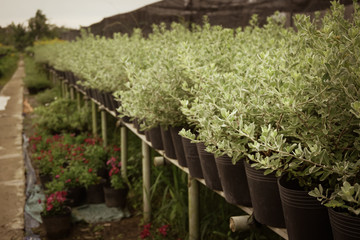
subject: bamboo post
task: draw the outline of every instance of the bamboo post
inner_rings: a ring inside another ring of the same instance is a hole
[[[68,90],[69,87],[67,83],[66,82],[64,83],[65,89],[65,98],[69,98],[69,88]]]
[[[94,101],[91,101],[92,117],[92,128],[93,136],[96,137],[97,135],[97,122],[96,109],[96,105]]]
[[[84,104],[85,108],[88,108],[89,106],[89,97],[86,95],[83,96]]]
[[[245,231],[250,229],[249,220],[250,216],[248,215],[244,215],[240,216],[234,216],[230,217],[229,226],[232,231],[232,232],[241,231]]]
[[[76,91],[77,108],[79,112],[81,109],[81,98],[80,94],[82,94],[78,91]]]
[[[122,165],[121,170],[122,177],[125,179],[127,179],[127,139],[128,135],[127,129],[126,127],[122,125],[120,128],[121,142],[120,141],[121,153],[121,161]]]
[[[65,82],[64,81],[60,81],[61,87],[61,92],[62,98],[63,98],[67,97],[65,95]]]
[[[197,180],[193,178],[189,175],[188,178],[188,190],[189,218],[189,240],[198,240],[199,238],[199,189]]]
[[[104,108],[102,106],[101,109],[101,128],[102,132],[103,146],[106,147],[107,145],[107,131],[106,116],[106,112]]]
[[[69,85],[70,91],[70,99],[73,100],[75,99],[74,88],[73,87]]]
[[[143,157],[142,161],[143,173],[143,210],[144,222],[146,223],[150,222],[151,218],[151,213],[150,192],[150,149],[148,145],[147,145],[145,141],[142,141],[142,151]]]

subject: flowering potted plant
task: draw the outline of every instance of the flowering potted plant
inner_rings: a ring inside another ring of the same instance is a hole
[[[85,185],[90,185],[94,179],[83,177],[85,173],[86,175],[89,168],[86,168],[83,162],[79,161],[70,161],[67,167],[60,167],[54,170],[54,180],[46,185],[50,192],[59,191],[65,189],[69,192],[67,196],[70,206],[78,206],[85,202],[86,192]]]
[[[109,172],[109,182],[106,184],[104,186],[105,202],[108,207],[119,207],[124,208],[126,204],[126,197],[129,189],[127,184],[125,180],[123,178],[121,174],[121,162],[118,161],[116,157],[113,156],[106,162],[110,169]]]
[[[51,194],[46,197],[46,202],[45,202],[43,211],[41,213],[42,220],[46,230],[48,238],[54,237],[58,238],[60,237],[64,237],[68,235],[71,229],[71,209],[66,205],[66,201],[67,191],[58,191]]]
[[[92,168],[85,168],[85,171],[83,171],[82,175],[79,176],[79,181],[86,189],[86,195],[87,203],[91,203],[94,204],[99,203],[103,203],[104,201],[104,197],[103,184],[102,180]]]

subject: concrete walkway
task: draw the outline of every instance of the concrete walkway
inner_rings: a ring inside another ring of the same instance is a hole
[[[25,75],[24,70],[24,63],[20,59],[18,68],[8,83],[3,88],[0,93],[0,239],[22,239],[24,234],[24,216],[25,194],[25,172],[22,148],[22,123],[23,119],[22,115],[23,107],[23,82],[22,80]]]

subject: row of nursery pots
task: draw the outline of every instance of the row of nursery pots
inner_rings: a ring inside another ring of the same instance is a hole
[[[153,147],[158,150],[164,150],[166,157],[177,160],[179,165],[183,167],[187,167],[191,176],[200,179],[204,179],[208,188],[217,191],[223,191],[226,201],[232,204],[253,207],[253,213],[257,222],[274,227],[283,228],[287,228],[289,239],[301,240],[306,239],[360,239],[360,233],[359,229],[360,223],[359,219],[323,206],[317,199],[309,195],[307,191],[302,190],[295,182],[287,181],[287,175],[278,178],[273,174],[264,175],[264,170],[259,170],[252,168],[250,163],[245,160],[233,164],[232,160],[229,156],[225,155],[217,157],[205,150],[206,147],[204,143],[193,143],[188,139],[178,134],[182,127],[157,127],[144,132]],[[137,132],[141,133],[139,127]]]
[[[103,106],[111,111],[116,111],[116,109],[120,107],[120,102],[116,101],[113,95],[113,93],[109,92],[101,91],[97,89],[85,87],[81,84],[78,83],[83,81],[71,72],[67,71],[66,72],[62,71],[56,71],[56,74],[63,79],[65,79],[69,85],[70,86],[75,87],[86,93],[88,97],[89,97],[96,101]]]
[[[134,119],[133,123],[139,134],[145,134],[147,140],[151,142],[153,149],[164,150],[166,157],[177,160],[179,165],[188,168],[191,176],[195,178],[204,179],[207,187],[215,191],[223,191],[226,201],[232,204],[253,207],[253,213],[255,218],[259,223],[274,227],[287,228],[289,239],[299,240],[306,239],[360,239],[360,219],[324,206],[315,198],[309,195],[307,191],[302,190],[296,183],[287,180],[287,175],[278,178],[273,174],[264,175],[264,171],[255,169],[245,160],[232,163],[232,159],[226,155],[217,157],[206,151],[204,143],[194,143],[179,134],[182,127],[157,127],[142,132],[139,120]],[[87,95],[96,100],[110,110],[114,110],[120,105],[110,93],[105,94],[117,104],[114,109],[105,100],[101,100],[101,91],[94,89],[86,89]],[[127,116],[124,121],[131,122]]]
[[[46,231],[47,237],[56,239],[65,237],[69,235],[71,231],[72,227],[72,221],[71,208],[74,207],[80,206],[84,204],[98,204],[105,203],[107,207],[114,207],[123,209],[126,207],[128,188],[113,189],[109,184],[104,182],[99,184],[90,186],[86,189],[85,187],[78,187],[67,190],[66,199],[62,207],[63,209],[60,213],[46,215],[42,213],[41,217]],[[44,178],[42,178],[42,184],[45,185],[46,183]]]
[[[128,192],[128,188],[114,189],[104,178],[100,183],[95,185],[91,185],[87,188],[81,186],[70,189],[67,192],[67,204],[71,207],[76,207],[85,204],[96,204],[105,203],[107,207],[116,207],[125,208],[126,204],[126,197]],[[40,176],[40,180],[43,188],[46,188],[46,183],[52,180],[47,176]]]

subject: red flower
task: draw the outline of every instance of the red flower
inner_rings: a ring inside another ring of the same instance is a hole
[[[162,227],[158,228],[158,232],[163,236],[165,237],[167,234],[167,232],[169,225],[163,225]]]
[[[42,200],[41,202],[41,199],[38,199],[38,203],[41,204]]]
[[[90,173],[94,170],[91,168],[89,168],[88,171]]]
[[[142,232],[141,233],[140,238],[143,239],[144,239],[150,236],[151,235],[150,233],[151,223],[144,225],[144,228]]]
[[[71,179],[68,179],[64,182],[66,183],[70,183],[71,181]]]
[[[56,175],[55,177],[57,180],[60,176],[61,175]]]

